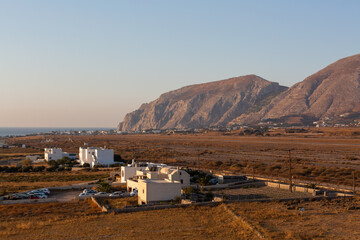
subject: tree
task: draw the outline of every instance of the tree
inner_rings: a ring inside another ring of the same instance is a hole
[[[183,188],[183,192],[184,194],[188,194],[195,193],[195,191],[194,187],[188,186],[187,186]]]
[[[33,172],[41,172],[45,170],[45,166],[37,166],[39,167],[34,167],[33,170]]]
[[[49,166],[57,168],[55,167],[58,167],[58,163],[54,160],[49,160],[48,163]]]
[[[99,185],[98,190],[101,192],[109,192],[107,193],[111,192],[111,185],[109,183],[105,182],[100,182]]]
[[[114,162],[123,162],[124,159],[122,158],[120,154],[114,154]]]
[[[214,194],[210,191],[206,193],[205,196],[205,201],[212,201],[214,196]]]

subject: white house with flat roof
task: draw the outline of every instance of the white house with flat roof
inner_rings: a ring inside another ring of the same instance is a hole
[[[181,183],[177,181],[171,181],[167,179],[138,179],[138,205],[145,204],[149,204],[158,202],[163,201],[167,201],[172,200],[176,197],[181,197]]]
[[[86,163],[87,163],[91,166],[89,167],[94,167],[95,165],[99,165],[108,166],[112,164],[114,164],[114,150],[112,149],[103,148],[89,147],[80,147],[79,150],[79,156],[80,164],[82,165]]]
[[[46,161],[62,159],[63,157],[63,152],[61,148],[45,148],[44,151],[44,157]]]
[[[44,157],[46,161],[62,159],[63,157],[67,157],[71,159],[71,160],[75,160],[76,158],[76,154],[73,153],[63,152],[61,148],[45,148],[44,151]]]
[[[185,170],[181,170],[177,167],[170,167],[163,164],[147,163],[139,163],[135,164],[133,162],[132,166],[122,167],[121,170],[122,177],[126,180],[128,192],[132,192],[136,188],[138,191],[138,204],[149,204],[161,201],[167,201],[172,200],[176,197],[181,195],[181,189],[186,186],[190,186],[190,176]],[[131,176],[128,178],[125,177]],[[123,181],[123,178],[120,179]]]
[[[121,166],[121,171],[120,173],[121,177],[121,181],[122,183],[126,183],[128,178],[129,179],[132,178],[137,175],[137,171],[143,171],[147,170],[148,172],[151,168],[153,170],[159,168],[165,167],[167,166],[166,164],[162,164],[147,162],[137,162],[134,160],[133,159],[132,163],[127,166]]]

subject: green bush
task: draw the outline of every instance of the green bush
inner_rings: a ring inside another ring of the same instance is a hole
[[[41,172],[45,170],[45,166],[37,166],[39,167],[34,167],[33,170],[33,172]]]
[[[173,200],[174,203],[180,203],[181,202],[181,198],[178,196],[176,196]]]
[[[111,191],[111,185],[109,183],[105,182],[100,182],[99,185],[98,190],[101,192],[105,192],[110,193]]]
[[[205,201],[212,201],[214,196],[214,194],[210,191],[206,193],[205,196]]]

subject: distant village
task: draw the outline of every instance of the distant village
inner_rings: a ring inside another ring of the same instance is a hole
[[[162,129],[149,129],[138,131],[117,131],[113,129],[109,130],[87,130],[77,131],[73,130],[69,131],[55,131],[44,133],[40,133],[28,134],[24,136],[56,135],[64,135],[83,136],[106,135],[116,135],[139,134],[165,134],[169,135],[174,134],[191,134],[213,132],[229,132],[238,130],[242,129],[248,132],[256,133],[260,131],[261,132],[273,129],[288,129],[306,127],[315,127],[317,128],[326,127],[343,128],[360,127],[360,120],[356,120],[340,122],[337,120],[330,118],[325,118],[322,120],[314,121],[311,126],[292,125],[288,124],[278,123],[265,120],[257,125],[243,125],[221,126],[213,126],[206,128],[202,128]],[[13,137],[17,136],[3,136],[4,139]]]

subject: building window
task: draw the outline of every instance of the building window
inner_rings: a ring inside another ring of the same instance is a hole
[[[181,171],[180,174],[181,175],[182,175]]]
[[[181,184],[183,184],[183,179],[181,179]]]
[[[145,193],[143,188],[143,195]]]

